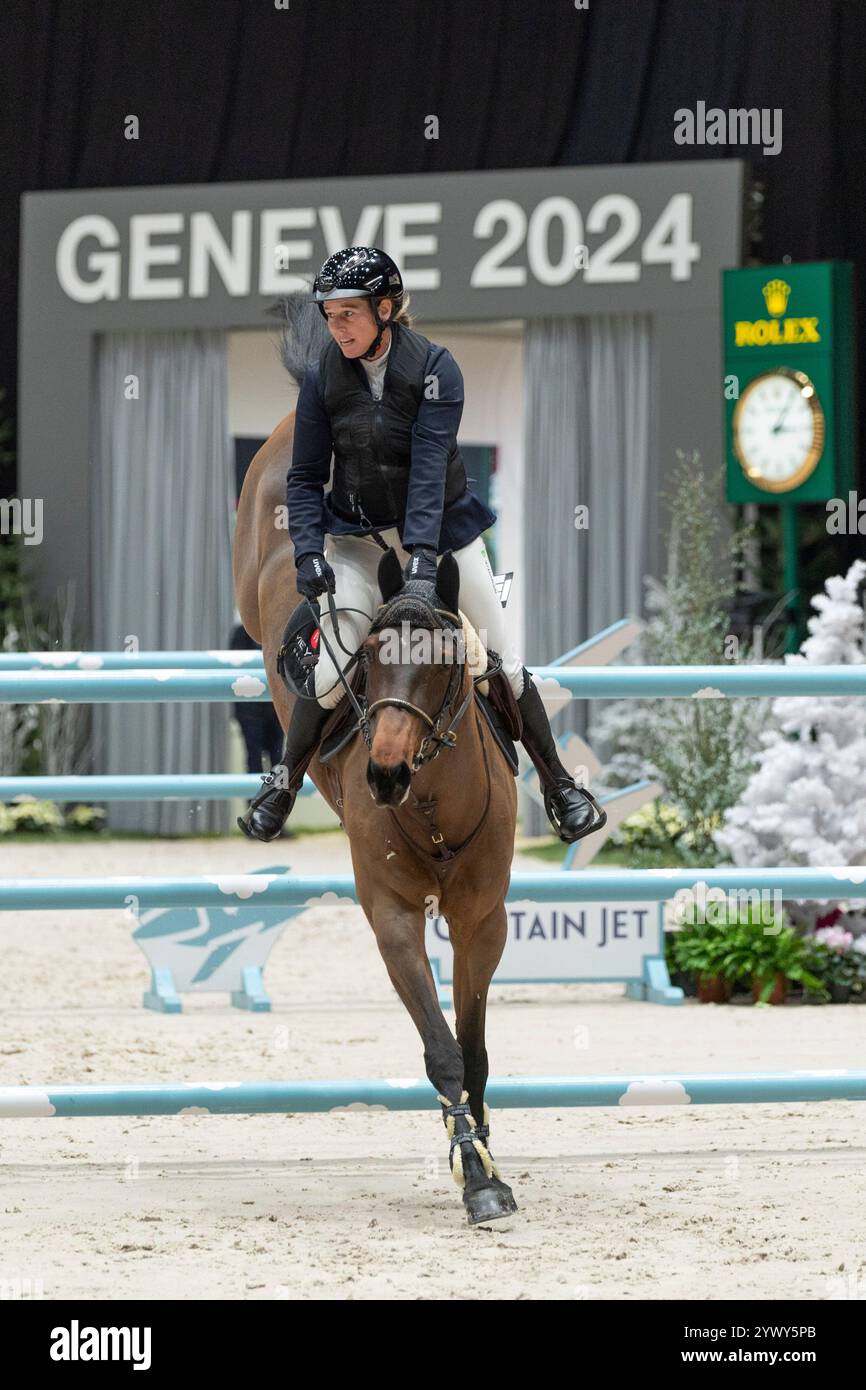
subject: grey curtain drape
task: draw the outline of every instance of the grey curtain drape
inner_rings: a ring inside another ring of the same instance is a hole
[[[527,323],[525,339],[525,494],[526,654],[527,664],[544,664],[624,616],[639,616],[643,610],[643,575],[655,572],[658,549],[656,506],[660,466],[655,454],[653,360],[650,316],[616,316],[535,320]],[[586,733],[586,704],[577,702],[555,718],[554,731]],[[533,806],[527,831],[535,835],[547,829],[543,813]],[[575,529],[575,507],[588,508],[587,529]]]
[[[121,650],[135,637],[141,650],[222,648],[228,645],[233,612],[230,541],[234,499],[233,465],[227,423],[227,366],[224,334],[207,332],[107,335],[98,341],[94,429],[95,498],[93,576],[95,649]],[[95,771],[114,774],[227,771],[229,704],[162,704],[94,705]],[[164,834],[228,830],[229,808],[226,803],[188,801],[109,803],[107,820],[112,829]]]

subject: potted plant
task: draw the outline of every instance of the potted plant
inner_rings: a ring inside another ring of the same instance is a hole
[[[856,976],[852,990],[852,998],[855,1002],[866,1003],[866,934],[855,938],[851,950]]]
[[[828,964],[828,952],[824,947],[815,944],[812,934],[808,934],[803,939],[806,952],[806,963],[809,970],[819,981],[817,986],[804,985],[803,990],[802,1002],[808,1004],[824,1004],[830,1002],[830,987],[825,983]]]
[[[859,984],[864,957],[862,951],[853,949],[855,939],[852,933],[837,925],[820,927],[808,937],[814,968],[828,991],[831,1001],[835,1003],[847,1003],[850,999],[853,988]]]
[[[697,997],[701,1003],[721,1003],[729,1001],[737,974],[729,975],[724,966],[726,949],[725,928],[721,926],[703,921],[694,921],[683,925],[673,936],[672,954],[678,969],[694,976],[697,983]]]
[[[681,968],[678,963],[676,952],[676,942],[679,932],[674,930],[666,929],[664,934],[665,950],[665,960],[672,985],[680,987],[685,997],[697,997],[697,983],[694,975],[690,972]]]
[[[756,1003],[780,1004],[784,1002],[789,982],[796,982],[813,989],[821,989],[821,978],[810,969],[810,953],[804,940],[792,927],[780,925],[783,919],[781,913],[776,921],[768,926],[764,919],[762,909],[748,908],[729,920],[727,928],[727,951],[721,966],[725,973],[734,977],[741,975],[751,979],[753,997]]]

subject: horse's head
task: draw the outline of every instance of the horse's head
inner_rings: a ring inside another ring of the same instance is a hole
[[[378,579],[383,602],[362,650],[368,666],[367,692],[371,739],[367,778],[374,801],[381,806],[399,805],[408,795],[412,773],[439,750],[438,735],[445,730],[462,685],[463,667],[463,631],[458,614],[459,568],[450,551],[439,562],[436,584],[422,581],[403,582],[399,561],[392,548],[380,560]]]

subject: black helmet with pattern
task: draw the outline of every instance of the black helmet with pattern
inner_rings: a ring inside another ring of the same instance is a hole
[[[402,305],[404,290],[401,273],[392,258],[379,248],[363,246],[353,246],[334,253],[324,262],[313,283],[313,298],[325,318],[324,301],[354,297],[368,297],[372,299],[372,308],[378,335],[364,357],[371,357],[378,349],[387,321],[380,320],[376,300],[386,297],[392,300],[395,315]]]

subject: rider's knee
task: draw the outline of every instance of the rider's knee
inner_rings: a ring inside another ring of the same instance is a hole
[[[516,698],[520,698],[524,690],[524,682],[523,667],[521,663],[515,659],[504,666],[505,673]]]
[[[315,692],[318,704],[324,709],[334,709],[339,702],[344,692],[343,687],[331,663],[321,659],[316,669]]]

